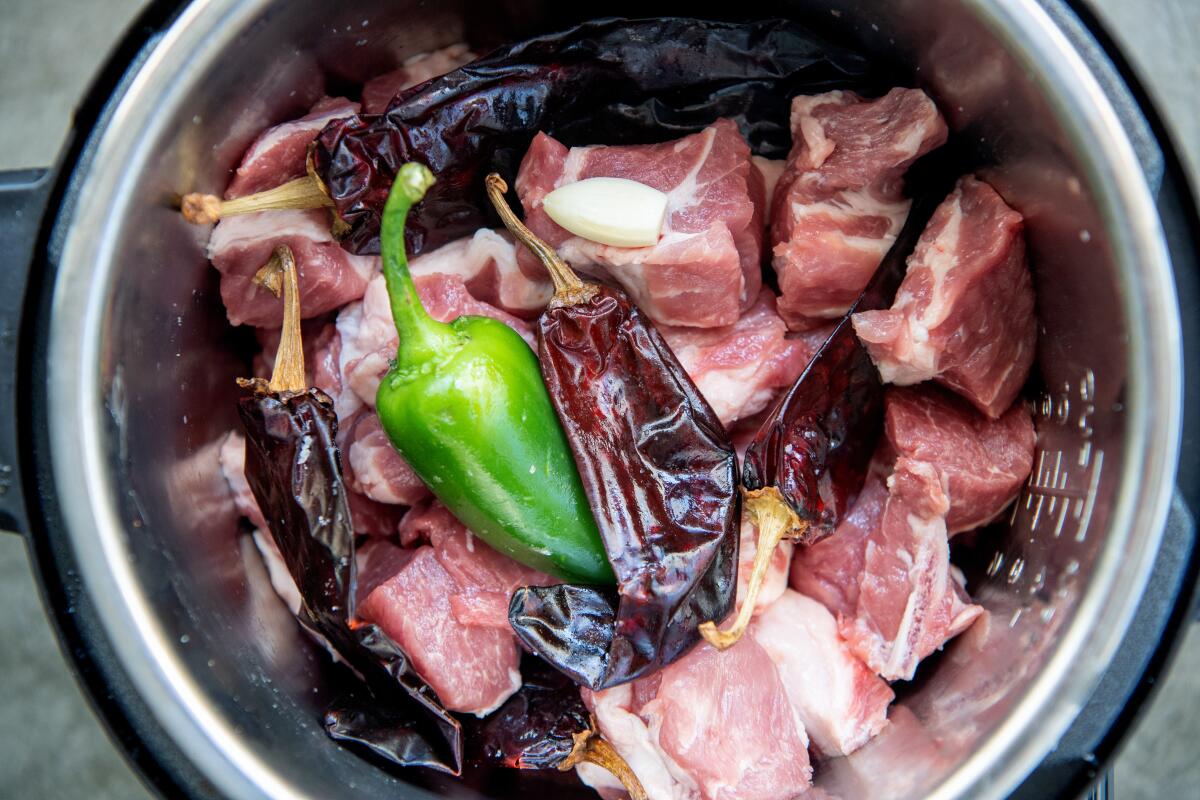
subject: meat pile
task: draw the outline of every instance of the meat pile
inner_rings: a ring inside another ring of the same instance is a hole
[[[887,726],[893,681],[911,679],[920,662],[983,615],[950,560],[949,537],[994,521],[1015,497],[1031,468],[1036,437],[1029,412],[1018,396],[1031,370],[1036,336],[1032,282],[1025,256],[1021,217],[984,181],[966,176],[934,214],[911,257],[893,308],[856,314],[852,323],[886,382],[885,429],[865,484],[834,536],[806,548],[784,543],[775,554],[747,636],[725,653],[703,644],[655,675],[584,697],[605,736],[632,767],[653,799],[784,800],[804,791],[820,761],[854,752]],[[670,143],[568,148],[545,134],[534,139],[514,183],[529,226],[576,268],[623,288],[655,323],[718,416],[739,437],[792,384],[869,279],[907,217],[902,175],[913,161],[946,141],[947,127],[931,99],[918,89],[896,89],[875,100],[840,91],[792,100],[793,149],[785,163],[755,158],[734,123],[724,120]],[[450,710],[485,715],[520,687],[520,649],[507,621],[508,598],[517,586],[550,584],[553,579],[504,558],[477,539],[437,502],[388,441],[374,408],[376,390],[398,343],[378,258],[349,255],[333,240],[325,211],[274,211],[224,219],[214,229],[208,246],[231,324],[261,327],[256,371],[265,375],[273,358],[282,305],[250,280],[277,244],[289,244],[297,258],[310,380],[334,399],[346,485],[358,534],[358,616],[379,625],[410,654],[414,667]],[[553,294],[547,274],[505,231],[483,230],[413,259],[410,266],[422,303],[440,321],[471,313],[497,318],[533,343],[531,323]],[[550,190],[589,177],[631,177],[668,194],[667,220],[659,244],[638,249],[600,245],[562,230],[541,207]],[[225,195],[233,198],[304,175],[306,146],[329,120],[359,112],[359,103],[325,97],[304,117],[267,129],[249,148]],[[243,476],[245,442],[234,432],[221,447],[221,464],[238,507],[251,524],[276,589],[293,607],[299,599]],[[398,90],[470,60],[463,44],[418,58],[362,87],[362,110],[378,114]],[[742,520],[738,605],[754,554],[756,529]],[[607,796],[620,791],[611,774],[584,764],[578,774]],[[773,266],[778,292],[763,283],[763,262]]]
[[[749,148],[733,121],[720,120],[699,133],[659,145],[567,147],[542,133],[535,138],[522,163],[515,182],[528,227],[578,270],[617,282],[655,323],[706,328],[733,325],[756,299],[762,282],[760,256],[764,231],[765,186],[762,174],[753,166]],[[668,195],[667,216],[659,243],[650,247],[631,248],[603,245],[570,234],[550,219],[542,205],[545,196],[560,186],[597,176],[638,180]],[[533,255],[523,251],[521,258],[533,261]]]
[[[942,144],[947,136],[947,125],[931,100],[921,90],[896,88],[880,99],[867,101],[848,91],[793,98],[791,109],[793,144],[785,169],[774,190],[771,225],[772,261],[782,294],[780,308],[788,325],[797,331],[843,315],[867,283],[903,225],[910,204],[902,194],[902,176],[908,166],[920,156]]]

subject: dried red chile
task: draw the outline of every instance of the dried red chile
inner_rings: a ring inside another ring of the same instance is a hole
[[[330,399],[316,388],[300,393],[268,393],[260,389],[239,401],[238,411],[246,431],[246,477],[302,598],[298,618],[307,629],[326,642],[364,679],[374,699],[329,711],[325,727],[334,738],[358,742],[404,766],[424,766],[456,774],[462,769],[462,736],[459,721],[442,708],[434,692],[412,671],[405,653],[375,625],[353,624],[355,579],[354,534],[336,444],[337,423]],[[386,720],[379,717],[380,709],[386,709]]]
[[[547,667],[536,658],[527,658],[522,666],[524,682],[520,690],[487,718],[471,724],[471,738],[472,761],[520,769],[558,769],[575,751],[577,737],[592,730],[593,725],[590,714],[583,702],[578,687],[562,674]]]
[[[511,180],[533,136],[541,129],[568,145],[649,143],[669,140],[700,130],[722,116],[735,120],[756,154],[782,159],[791,146],[787,98],[839,88],[869,88],[869,64],[862,56],[829,43],[792,21],[774,20],[741,23],[665,18],[646,20],[600,20],[497,49],[486,57],[397,95],[383,116],[354,116],[333,122],[319,135],[313,161],[342,219],[352,227],[343,245],[355,253],[379,253],[379,218],[396,170],[409,161],[423,162],[439,179],[409,219],[405,235],[411,256],[471,233],[487,224],[486,201],[480,190],[484,174],[495,170]]]
[[[509,620],[518,637],[535,653],[579,683],[598,690],[628,681],[670,664],[699,640],[698,623],[731,611],[736,588],[739,494],[736,452],[725,429],[661,335],[622,291],[582,281],[564,261],[518,220],[503,198],[508,186],[497,173],[486,178],[488,197],[507,228],[543,262],[555,285],[555,293],[538,323],[538,352],[542,376],[570,446],[609,561],[617,578],[617,590],[567,584],[517,589],[510,601]]]
[[[585,303],[550,308],[539,320],[538,339],[542,372],[572,448],[618,584],[618,601],[614,610],[612,593],[591,587],[566,585],[524,588],[513,594],[509,620],[522,641],[539,655],[591,689],[602,689],[634,679],[671,663],[699,640],[697,625],[708,618],[723,618],[732,609],[736,587],[738,500],[737,457],[724,428],[662,338],[624,294],[599,286],[597,294]]]

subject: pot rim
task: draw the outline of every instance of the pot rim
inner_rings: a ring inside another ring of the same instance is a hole
[[[184,752],[221,791],[233,797],[308,797],[305,787],[294,784],[249,749],[209,703],[177,654],[138,581],[128,550],[128,534],[108,467],[106,426],[98,422],[105,409],[102,343],[123,209],[132,203],[135,178],[154,155],[154,145],[180,106],[192,82],[220,57],[229,41],[256,20],[267,0],[198,0],[184,9],[131,76],[87,147],[90,153],[72,179],[75,201],[64,236],[50,308],[47,391],[53,473],[67,532],[89,595],[120,662],[158,720]],[[1079,154],[1080,165],[1096,197],[1120,271],[1123,306],[1129,333],[1124,459],[1103,549],[1092,569],[1089,585],[1050,658],[987,741],[952,772],[930,798],[1004,797],[1046,756],[1091,695],[1124,634],[1145,587],[1161,539],[1177,468],[1182,412],[1182,338],[1170,258],[1152,194],[1122,122],[1081,54],[1036,0],[965,0],[965,4],[1033,77]]]

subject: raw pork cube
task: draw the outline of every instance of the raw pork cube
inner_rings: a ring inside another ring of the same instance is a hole
[[[756,302],[733,325],[716,328],[693,328],[677,326],[661,326],[660,332],[704,397],[726,426],[765,410],[781,391],[792,385],[829,333],[829,329],[823,328],[798,337],[787,338],[787,328],[777,313],[775,295],[768,289],[763,287]]]
[[[772,261],[782,293],[780,312],[793,330],[802,330],[843,315],[868,282],[903,225],[910,205],[901,192],[902,174],[915,159],[945,142],[948,128],[932,101],[921,90],[896,88],[877,100],[866,100],[846,90],[793,98],[791,110],[793,145],[784,174],[776,184],[771,213]]]
[[[343,424],[339,431],[339,444],[343,458],[344,477],[348,487],[377,502],[387,504],[414,505],[430,497],[429,490],[390,442],[376,413],[365,409]]]
[[[908,261],[907,273],[891,309],[865,312],[854,315],[854,329],[867,348],[885,382],[906,385],[934,379],[964,396],[988,416],[996,419],[1010,407],[1028,376],[1035,355],[1036,327],[1033,286],[1026,260],[1021,215],[1010,208],[988,184],[967,176],[935,212]]]
[[[560,581],[502,555],[474,536],[439,502],[434,502],[413,508],[405,517],[400,530],[401,542],[428,541],[434,547],[441,562],[454,578],[461,591],[451,597],[451,605],[456,621],[464,625],[499,629],[511,633],[508,617],[509,599],[517,587],[554,585]]]
[[[520,687],[519,652],[514,637],[494,629],[465,627],[454,622],[449,599],[459,588],[438,559],[432,547],[422,546],[415,551],[402,570],[375,588],[357,610],[360,617],[376,624],[405,650],[418,674],[432,687],[448,710],[484,715],[497,708]]]
[[[351,116],[359,112],[359,105],[344,98],[324,97],[315,104],[307,115],[269,128],[259,135],[247,150],[225,194],[226,198],[233,199],[275,187],[306,174],[307,147],[330,121]]]
[[[892,690],[854,655],[839,634],[836,618],[818,602],[789,589],[755,621],[751,629],[753,637],[766,651],[776,666],[791,703],[816,748],[825,756],[846,755],[855,751],[880,732],[887,723],[887,710],[894,697]]]
[[[296,260],[303,318],[320,315],[361,297],[371,276],[379,272],[379,257],[350,255],[332,238],[328,211],[319,209],[306,211],[290,210],[266,211],[229,217],[218,221],[209,240],[208,255],[214,266],[221,272],[220,291],[230,324],[277,328],[282,324],[283,303],[268,291],[252,283],[254,275],[269,259],[277,245],[288,245]]]
[[[360,604],[379,586],[386,582],[400,572],[416,554],[416,550],[396,547],[394,543],[385,539],[371,538],[357,546],[355,551],[356,567],[356,604]]]
[[[950,506],[946,521],[949,534],[968,530],[990,522],[1015,498],[1032,467],[1036,435],[1030,414],[1024,404],[1017,403],[998,419],[990,419],[956,396],[930,384],[909,388],[890,388],[885,395],[885,429],[887,438],[897,455],[933,464],[947,477]]]
[[[705,643],[652,677],[596,693],[584,690],[584,698],[595,715],[601,732],[634,770],[650,797],[678,800],[787,800],[803,793],[811,783],[812,770],[807,752],[808,738],[769,655],[752,637],[745,637],[729,650],[721,653]],[[578,768],[582,780],[604,791],[620,788],[610,774],[585,763]]]
[[[732,325],[759,296],[765,196],[762,172],[752,166],[749,149],[733,121],[722,119],[700,132],[672,142],[651,145],[568,147],[539,132],[522,162],[515,184],[530,229],[557,249],[561,257],[577,269],[616,281],[656,324],[701,327]],[[659,243],[650,247],[630,248],[604,245],[572,235],[552,221],[543,208],[544,197],[558,187],[593,177],[621,177],[638,181],[668,194],[667,216]],[[532,261],[532,255],[522,250],[521,259]]]
[[[369,114],[379,114],[384,112],[394,96],[402,90],[447,73],[475,59],[474,55],[465,43],[457,43],[428,53],[424,53],[408,58],[399,69],[380,75],[366,82],[362,90],[363,112]]]
[[[945,516],[949,509],[945,478],[933,465],[900,457],[888,482],[889,492],[880,523],[867,539],[854,617],[840,619],[840,631],[856,655],[886,680],[911,679],[920,660],[942,647],[945,642],[967,629],[983,609],[968,602],[956,574],[951,573]]]
[[[448,709],[482,716],[497,708],[520,687],[519,648],[510,628],[498,625],[493,612],[465,620],[455,613],[456,599],[461,606],[495,608],[494,596],[500,595],[506,600],[515,586],[548,581],[548,577],[514,563],[474,537],[439,504],[415,513],[433,516],[427,523],[432,544],[422,545],[404,555],[397,553],[389,562],[400,566],[399,571],[380,583],[378,574],[368,577],[377,584],[359,605],[358,616],[376,624],[409,654],[415,670],[424,678]],[[374,560],[389,557],[378,549],[396,546],[379,541],[370,552],[369,568]]]

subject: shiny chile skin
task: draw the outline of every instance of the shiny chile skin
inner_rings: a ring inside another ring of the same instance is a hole
[[[553,304],[539,320],[538,336],[541,371],[570,443],[618,583],[617,594],[583,586],[526,587],[515,592],[510,605],[510,621],[521,640],[536,653],[580,683],[597,690],[628,681],[671,663],[699,640],[697,625],[706,619],[722,619],[733,609],[738,540],[739,496],[736,454],[725,430],[656,329],[622,293],[602,286],[593,297],[577,304]]]
[[[517,769],[558,769],[571,754],[576,744],[576,737],[593,729],[591,715],[584,704],[578,688],[568,678],[534,657],[528,657],[522,665],[524,680],[521,689],[485,719],[469,723],[471,747],[469,760],[473,763],[494,764]]]
[[[405,653],[377,627],[354,620],[355,572],[354,533],[336,444],[337,422],[331,400],[317,389],[295,394],[255,393],[239,400],[238,409],[246,434],[246,478],[301,596],[300,623],[332,649],[366,681],[370,691],[359,691],[360,702],[331,709],[326,720],[327,731],[336,739],[357,741],[403,765],[420,765],[455,774],[460,774],[464,755],[460,722],[442,708],[435,694],[414,672]],[[386,708],[387,726],[378,724],[377,708]]]

